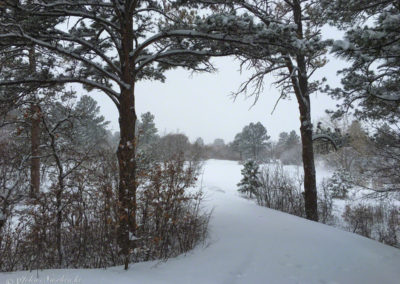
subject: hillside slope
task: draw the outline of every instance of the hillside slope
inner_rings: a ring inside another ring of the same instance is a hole
[[[49,280],[64,280],[58,283],[106,284],[145,283],[180,283],[184,284],[193,283],[205,284],[218,283],[379,283],[399,283],[400,275],[400,250],[357,235],[348,233],[331,227],[258,206],[254,202],[241,198],[236,191],[236,185],[241,177],[240,172],[241,166],[235,162],[211,160],[205,164],[202,184],[207,197],[206,206],[215,210],[210,224],[210,239],[207,246],[199,247],[190,253],[163,263],[151,262],[132,265],[129,271],[123,271],[122,266],[103,270],[99,269],[93,270],[53,270],[39,271],[39,279],[36,279],[36,272],[0,273],[0,283],[17,283],[17,279],[32,279],[33,283],[53,283]]]

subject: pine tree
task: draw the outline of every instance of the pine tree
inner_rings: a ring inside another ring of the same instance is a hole
[[[141,115],[141,121],[139,121],[138,128],[138,148],[145,148],[150,146],[150,145],[155,143],[159,137],[157,133],[159,131],[158,130],[155,125],[154,119],[154,115],[149,112],[147,112]]]
[[[322,40],[321,29],[325,22],[321,16],[320,5],[319,1],[299,0],[265,1],[253,0],[191,0],[195,3],[201,3],[221,12],[214,15],[214,22],[231,23],[229,32],[241,35],[250,34],[257,46],[238,47],[236,52],[243,65],[254,70],[254,74],[239,89],[237,94],[255,95],[255,102],[264,90],[264,80],[269,75],[273,74],[276,79],[275,84],[281,91],[281,98],[295,97],[299,106],[300,116],[300,130],[302,145],[302,156],[304,175],[304,190],[306,217],[311,220],[318,221],[316,180],[312,130],[311,107],[311,94],[319,89],[324,80],[316,81],[311,79],[312,75],[327,62],[325,56],[327,47],[331,44],[331,40]],[[239,15],[236,11],[244,11]]]
[[[141,121],[138,122],[137,141],[137,154],[138,166],[137,170],[139,175],[144,175],[155,161],[157,157],[156,145],[159,139],[158,130],[155,125],[154,120],[154,116],[149,111],[141,115]]]
[[[338,169],[340,170],[335,171],[333,175],[327,182],[327,187],[331,194],[333,198],[338,198],[342,199],[346,198],[348,194],[348,190],[352,187],[353,182],[349,172],[343,169]]]
[[[58,84],[79,83],[90,91],[96,89],[107,95],[116,106],[119,113],[120,139],[117,152],[119,167],[119,208],[120,220],[118,238],[122,254],[125,258],[125,269],[127,269],[131,253],[136,246],[128,237],[136,233],[136,171],[137,167],[136,154],[136,134],[135,129],[137,118],[135,103],[137,82],[141,80],[165,80],[164,72],[172,68],[181,67],[198,71],[210,71],[214,70],[208,60],[210,55],[220,56],[232,54],[235,49],[228,46],[219,46],[215,42],[230,41],[243,45],[251,42],[242,37],[228,35],[217,31],[207,30],[202,25],[204,19],[189,12],[176,1],[149,0],[145,1],[128,0],[114,1],[98,0],[85,0],[77,2],[55,2],[49,5],[47,1],[37,1],[3,1],[0,7],[0,47],[5,47],[0,54],[2,60],[11,56],[12,60],[21,60],[22,55],[18,52],[11,54],[8,49],[13,52],[20,47],[33,46],[43,49],[45,55],[50,55],[51,67],[37,69],[41,72],[19,76],[6,76],[1,72],[0,86],[17,87],[29,87],[33,84],[45,85]],[[8,90],[4,95],[9,96]]]
[[[289,134],[285,132],[282,132],[279,137],[278,147],[279,153],[279,157],[282,163],[286,165],[291,164],[297,165],[301,163],[301,147],[300,138],[294,130],[292,130]]]
[[[255,123],[251,123],[243,128],[241,133],[237,134],[233,143],[235,149],[240,153],[242,158],[246,157],[257,161],[261,159],[261,155],[266,148],[269,144],[267,141],[269,140],[270,136],[267,135],[267,131],[265,127],[259,122]]]
[[[378,0],[364,1],[359,0],[347,1],[336,0],[332,1],[322,0],[322,4],[330,23],[341,29],[345,30],[344,38],[335,42],[332,50],[334,54],[343,58],[351,63],[351,66],[340,71],[342,87],[327,90],[332,97],[343,102],[333,114],[339,117],[352,110],[358,119],[367,120],[369,124],[375,124],[375,134],[372,140],[374,145],[368,148],[368,154],[373,156],[374,163],[364,163],[364,170],[378,185],[377,192],[399,191],[400,186],[399,171],[400,166],[398,149],[400,133],[399,129],[400,115],[400,59],[399,55],[400,45],[400,1],[382,1]]]
[[[354,108],[354,112],[357,117],[363,119],[384,119],[390,122],[396,122],[399,118],[400,88],[400,60],[398,55],[400,47],[400,1],[387,1],[373,0],[369,1],[357,0],[350,1],[334,0],[321,0],[326,15],[324,17],[332,24],[341,29],[345,30],[345,35],[343,39],[334,42],[332,53],[350,62],[351,66],[340,71],[342,87],[327,90],[332,97],[343,101],[334,115],[341,116],[350,109]]]
[[[241,171],[242,175],[242,180],[237,184],[238,188],[238,191],[242,193],[247,194],[252,198],[252,194],[257,195],[258,189],[261,185],[258,175],[259,175],[259,167],[256,162],[252,160],[248,160],[244,165],[244,167]]]

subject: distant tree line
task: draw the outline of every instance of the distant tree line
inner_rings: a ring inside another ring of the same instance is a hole
[[[213,143],[205,146],[203,141],[200,137],[196,142],[202,149],[203,153],[203,158],[208,159],[223,159],[243,161],[250,160],[258,162],[268,162],[280,160],[284,164],[301,165],[301,144],[299,135],[294,130],[289,133],[285,132],[280,132],[278,141],[272,141],[267,133],[267,128],[260,122],[255,123],[251,123],[245,126],[242,131],[236,134],[232,142],[225,144],[224,140],[219,138],[215,139]]]

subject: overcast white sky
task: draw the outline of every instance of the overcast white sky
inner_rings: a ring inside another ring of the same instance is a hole
[[[253,98],[246,99],[241,95],[234,102],[230,94],[237,90],[240,84],[250,76],[251,71],[240,74],[239,65],[233,58],[220,58],[212,60],[218,69],[217,73],[209,74],[205,73],[192,75],[189,71],[180,69],[166,72],[167,79],[165,83],[150,81],[139,82],[136,88],[136,103],[138,115],[145,112],[149,111],[155,115],[156,126],[161,134],[175,132],[185,133],[193,141],[198,137],[202,137],[206,143],[211,143],[217,138],[221,138],[228,142],[232,141],[235,135],[247,124],[260,121],[266,128],[272,139],[277,139],[279,133],[283,131],[300,130],[299,115],[296,99],[286,100],[281,100],[275,112],[271,115],[275,103],[279,96],[278,91],[272,86],[270,81],[265,81],[265,90],[256,105],[250,108],[253,103]],[[102,113],[111,123],[112,131],[118,131],[118,113],[112,102],[103,93],[93,97],[100,103]],[[326,108],[334,108],[336,103],[324,94],[312,94],[312,115],[313,121],[323,116]],[[325,76],[331,86],[336,86],[340,83],[336,75],[336,71],[344,67],[344,63],[329,56],[330,62],[315,75],[319,77]],[[332,34],[326,34],[332,30],[327,30],[324,37],[332,37]]]

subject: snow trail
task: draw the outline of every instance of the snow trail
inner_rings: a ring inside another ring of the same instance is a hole
[[[39,271],[39,278],[44,281],[30,283],[45,283],[47,277],[70,279],[78,279],[83,284],[167,283],[182,284],[197,283],[201,284],[272,283],[399,283],[400,275],[400,250],[357,235],[342,231],[335,228],[258,206],[253,201],[242,198],[237,192],[236,185],[241,178],[240,171],[242,167],[236,162],[229,161],[209,160],[205,165],[202,183],[206,196],[206,207],[214,210],[210,225],[210,238],[206,247],[200,246],[188,254],[161,263],[157,262],[140,263],[132,265],[127,272],[121,266],[107,269],[79,269]],[[36,279],[36,272],[0,273],[0,283],[12,284],[23,277]],[[11,278],[14,282],[6,282]]]

